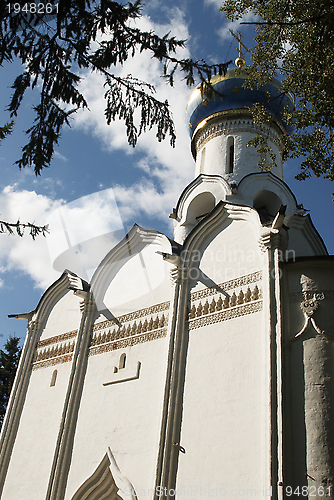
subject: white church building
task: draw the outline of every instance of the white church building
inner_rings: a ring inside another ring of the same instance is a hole
[[[35,310],[20,316],[28,320],[27,335],[1,434],[0,465],[1,500],[132,500],[233,498],[334,498],[334,262],[308,215],[283,180],[279,137],[289,132],[281,119],[284,108],[293,104],[288,96],[281,97],[277,80],[255,90],[242,87],[247,75],[239,69],[213,79],[215,89],[223,96],[203,97],[197,88],[190,97],[186,114],[196,166],[194,179],[185,187],[171,215],[175,225],[174,240],[159,232],[135,226],[102,260],[89,283],[67,269],[45,292]],[[246,143],[258,134],[268,138],[278,165],[269,172],[258,169],[259,153]],[[249,107],[255,102],[263,102],[271,118],[265,126],[253,123]]]

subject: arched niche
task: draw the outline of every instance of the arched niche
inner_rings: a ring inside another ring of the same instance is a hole
[[[253,207],[258,211],[262,224],[264,224],[273,220],[282,204],[282,200],[278,195],[271,191],[267,190],[261,190],[254,198],[253,203]]]
[[[119,369],[124,369],[126,364],[126,353],[122,353],[120,357],[119,364]]]
[[[187,215],[186,219],[188,223],[195,225],[205,216],[212,211],[215,206],[216,202],[215,198],[213,194],[209,192],[202,192],[195,197],[190,203],[187,211]]]
[[[50,387],[54,387],[56,384],[57,377],[58,371],[56,370],[54,370],[52,374],[50,385]]]

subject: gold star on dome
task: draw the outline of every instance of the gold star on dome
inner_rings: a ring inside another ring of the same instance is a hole
[[[207,99],[203,99],[202,101],[202,105],[205,106],[207,106],[208,102],[208,100]]]
[[[239,92],[239,87],[235,86],[232,91],[234,92],[232,93],[236,93],[235,94]]]
[[[267,99],[271,98],[270,97],[270,92],[269,91],[265,91],[264,93],[264,97]]]
[[[192,128],[193,128],[193,125],[190,121],[189,123],[189,127]]]

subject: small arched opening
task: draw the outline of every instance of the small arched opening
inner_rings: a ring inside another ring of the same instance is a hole
[[[203,192],[194,198],[189,205],[187,213],[187,217],[186,219],[188,223],[195,225],[203,219],[206,215],[212,211],[215,206],[216,202],[215,198],[213,194],[209,192]]]
[[[54,387],[56,385],[57,375],[57,370],[54,370],[52,374],[50,385],[50,387]]]
[[[266,190],[261,190],[255,197],[253,201],[253,206],[259,214],[262,224],[270,223],[274,218],[279,210],[282,204],[282,200],[273,192]]]
[[[124,353],[120,356],[119,365],[119,369],[124,369],[126,364],[126,354]]]
[[[229,174],[233,173],[234,169],[234,155],[235,157],[234,150],[234,138],[235,137],[231,136],[227,138],[227,144],[226,173]]]

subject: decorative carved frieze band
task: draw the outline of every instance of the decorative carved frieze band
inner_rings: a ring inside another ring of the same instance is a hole
[[[117,317],[118,322],[122,324],[131,321],[135,320],[139,318],[155,314],[164,311],[168,310],[170,306],[170,302],[168,301],[162,303],[156,304],[146,308],[142,309]],[[115,326],[114,321],[107,321],[99,322],[94,325],[93,330],[94,332],[101,329],[112,328]]]
[[[216,323],[233,319],[239,317],[258,312],[262,310],[263,304],[262,299],[257,301],[239,306],[235,306],[217,313],[209,314],[203,316],[192,320],[189,318],[189,330],[192,330],[198,328]]]
[[[264,135],[268,138],[274,141],[279,136],[276,132],[264,125],[255,124],[251,119],[234,119],[230,120],[227,120],[209,125],[202,129],[199,133],[196,140],[196,150],[197,152],[209,142],[212,138],[224,135],[228,135],[237,132],[248,132],[255,133],[258,135]]]
[[[163,328],[161,329],[155,330],[148,332],[142,334],[136,335],[104,344],[98,345],[90,348],[89,352],[89,356],[100,354],[111,351],[124,348],[130,346],[165,337],[167,334],[167,328]]]
[[[56,357],[50,357],[50,359],[47,359],[40,362],[34,362],[32,367],[32,371],[34,371],[40,368],[45,368],[56,365],[69,362],[71,361],[73,356],[73,352],[69,353],[71,354],[68,354]]]
[[[76,337],[78,332],[77,329],[69,332],[42,340],[37,343],[36,350],[32,370],[33,370],[71,361],[75,342],[65,342]]]
[[[37,349],[41,347],[45,347],[49,345],[59,343],[70,339],[77,336],[78,330],[74,330],[57,336],[52,337],[42,340],[37,343]]]
[[[120,328],[115,327],[106,331],[97,330],[93,331],[93,336],[91,342],[91,346],[89,355],[93,355],[98,354],[112,350],[123,348],[126,346],[134,345],[165,336],[167,331],[168,317],[163,314],[147,317],[137,323],[136,321]],[[148,308],[146,309],[154,310],[154,308]],[[137,319],[142,316],[138,315]]]
[[[170,308],[170,301],[161,303],[120,316],[116,319],[124,326],[120,327],[116,327],[113,321],[105,321],[95,324],[93,328],[93,333],[89,355],[93,355],[112,350],[123,348],[128,345],[134,345],[166,336],[167,330],[168,316],[163,313]],[[77,336],[78,330],[73,331],[39,341],[36,347],[36,351],[32,369],[33,370],[71,361],[73,354],[75,342],[70,343],[66,343],[66,341]]]
[[[256,284],[253,289],[248,288],[244,292],[241,288],[237,295],[234,290],[232,295],[224,295],[220,294],[216,301],[214,297],[209,304],[208,299],[203,305],[202,301],[192,305],[189,315],[189,319],[193,319],[196,317],[204,315],[211,313],[217,312],[224,309],[228,309],[237,305],[241,305],[245,303],[256,301],[262,298],[262,293]]]
[[[259,283],[262,279],[262,272],[258,271],[248,275],[242,276],[219,284],[215,287],[204,289],[190,294],[191,303],[188,317],[189,329],[190,330],[215,323],[232,319],[242,316],[260,311],[262,308],[262,292]],[[228,290],[233,290],[233,293],[227,293]],[[213,296],[211,300],[208,297]]]
[[[214,295],[218,293],[220,289],[221,290],[227,291],[238,287],[252,284],[262,280],[262,271],[258,271],[253,273],[221,283],[216,286],[218,287],[211,288],[207,288],[191,293],[191,301],[193,301]]]

